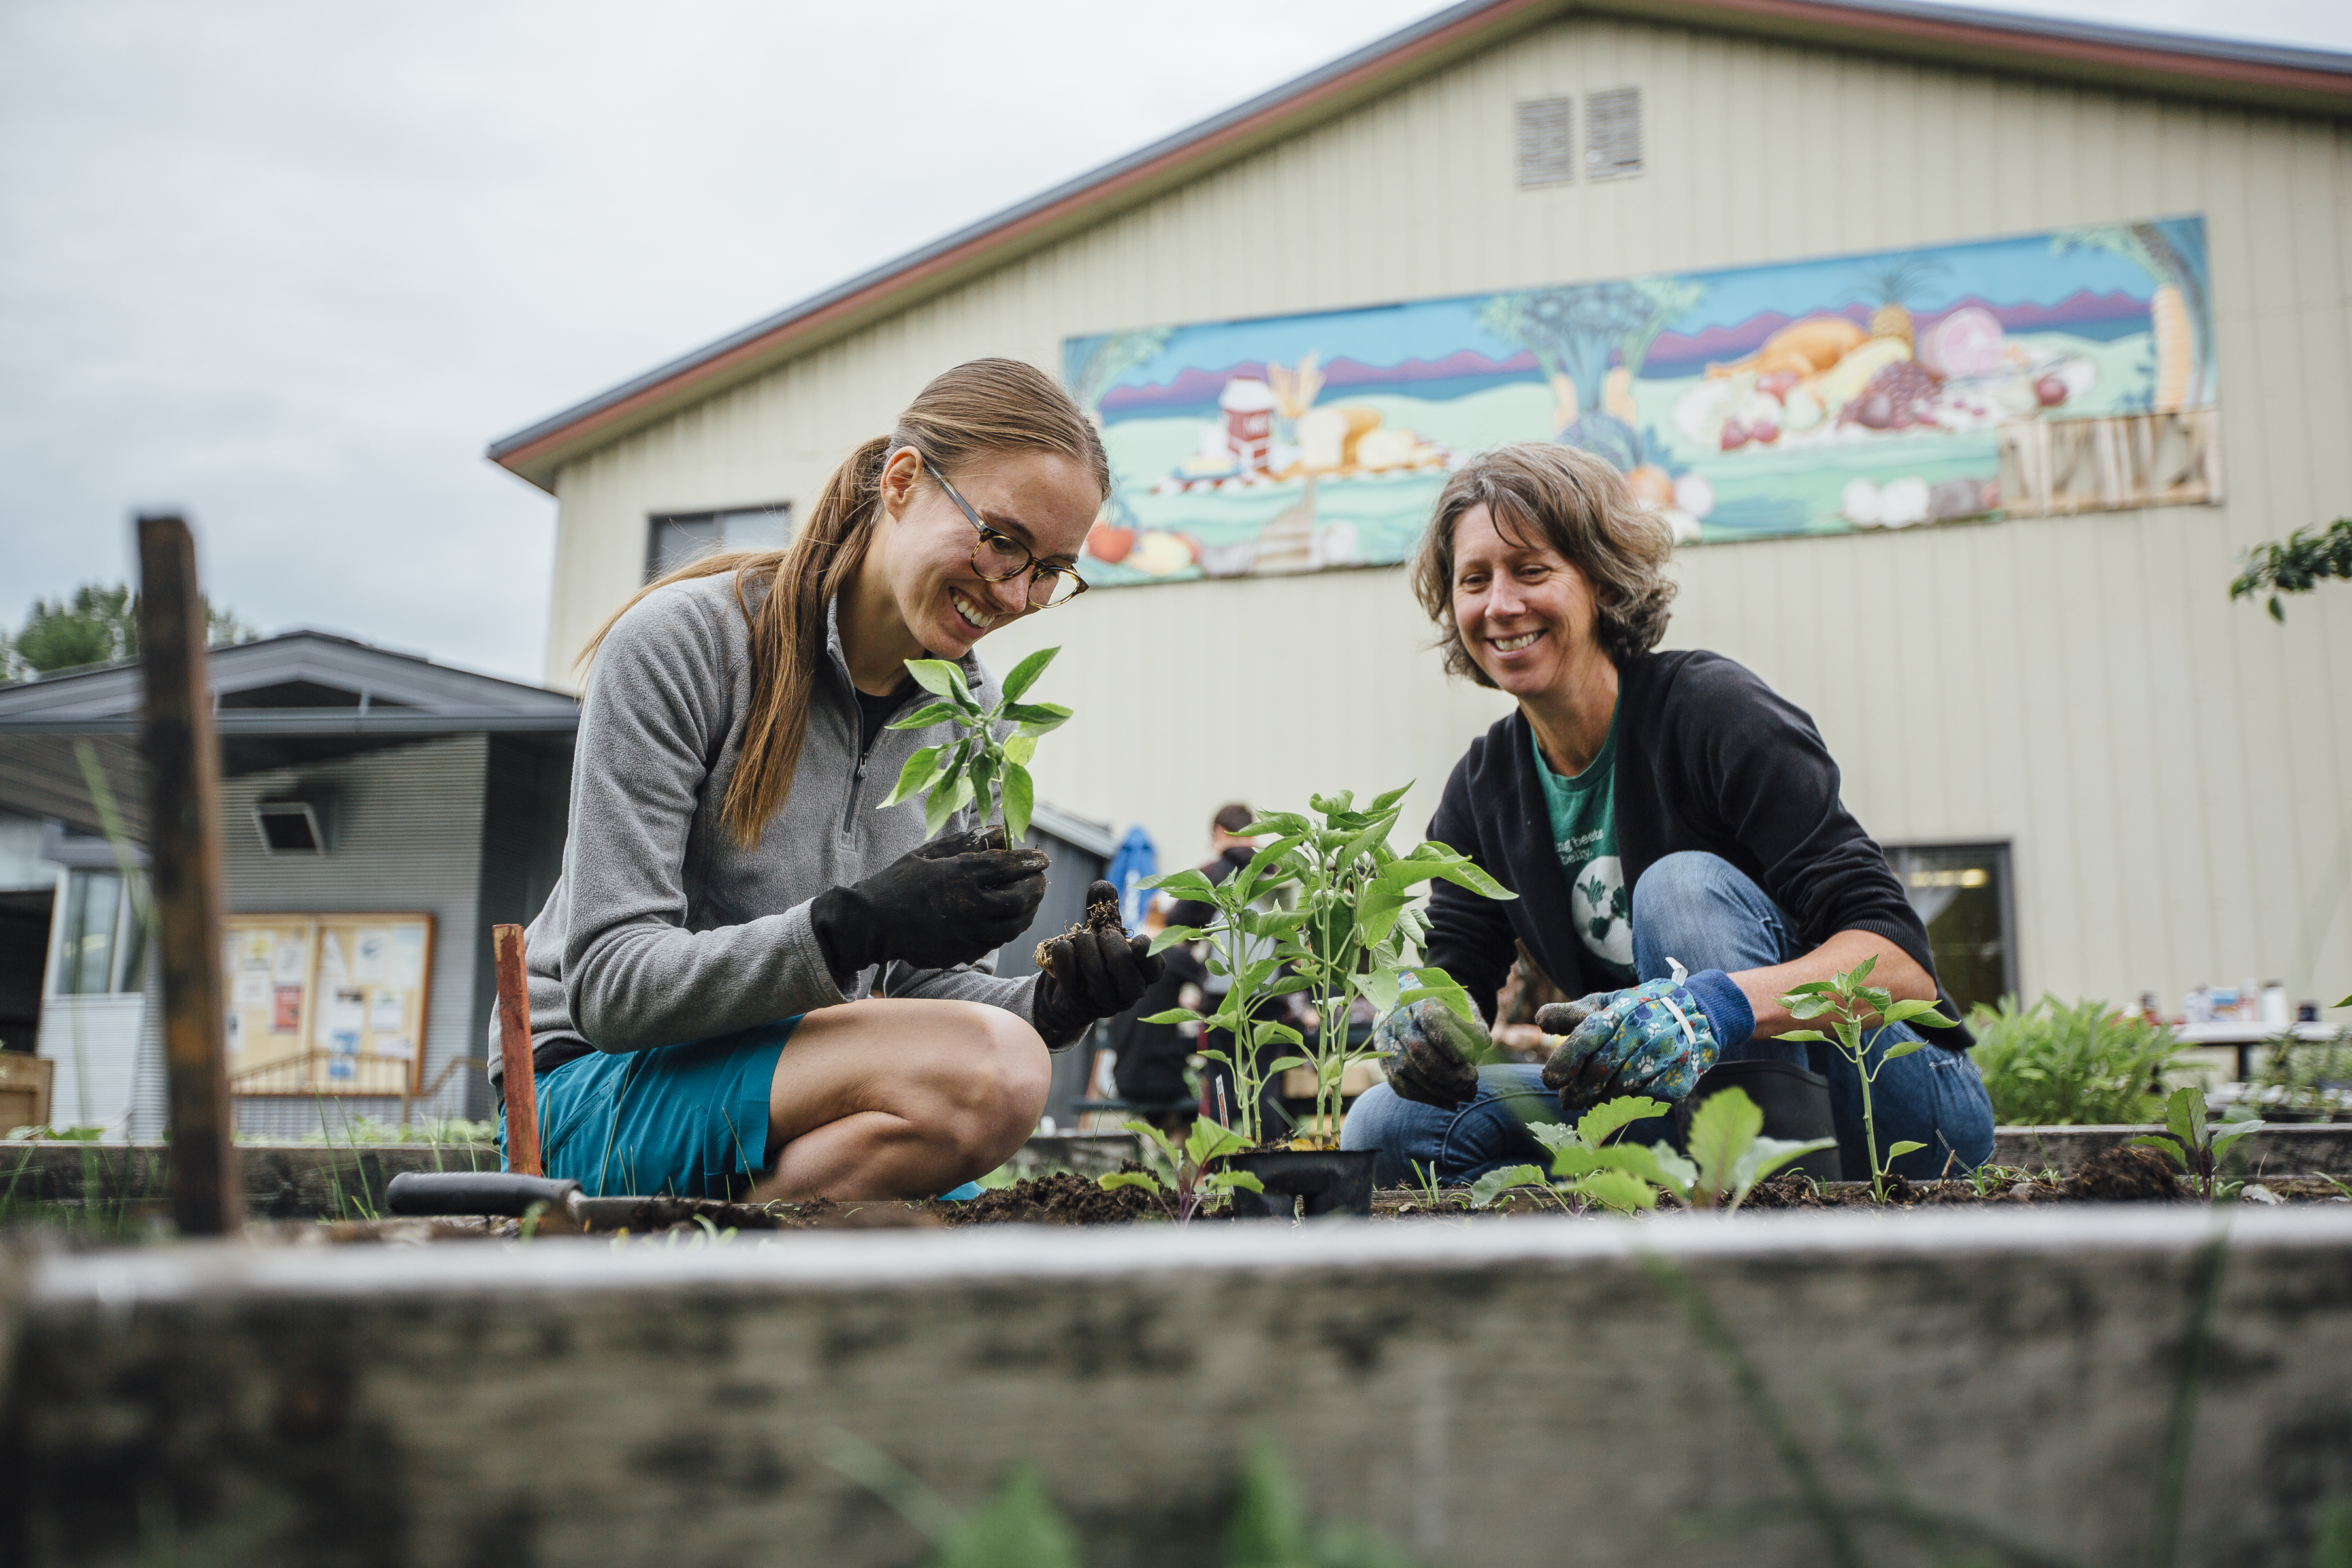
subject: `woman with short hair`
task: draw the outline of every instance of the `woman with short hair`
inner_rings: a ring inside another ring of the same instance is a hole
[[[908,1199],[947,1194],[1002,1163],[1034,1128],[1048,1089],[1048,1054],[1134,1002],[1160,968],[1142,940],[1086,932],[1053,954],[1062,977],[995,978],[990,955],[1032,924],[1047,858],[957,812],[945,837],[924,843],[920,802],[878,810],[914,750],[947,738],[945,728],[886,729],[918,694],[907,660],[951,658],[983,705],[997,693],[973,647],[987,633],[1084,591],[1072,563],[1109,489],[1108,461],[1093,426],[1052,378],[1020,362],[982,359],[943,373],[923,389],[887,436],[865,441],[840,465],[787,549],[713,555],[671,573],[635,595],[591,640],[562,875],[526,939],[543,1166],[595,1192],[734,1196],[764,1173],[765,1196]]]
[[[1830,1047],[1776,1039],[1801,1027],[1777,998],[1874,958],[1872,982],[1900,1000],[1939,996],[1926,931],[1878,847],[1839,799],[1839,771],[1810,719],[1735,661],[1703,650],[1652,651],[1669,621],[1671,533],[1603,460],[1568,446],[1524,442],[1478,457],[1450,478],[1412,568],[1416,595],[1440,630],[1447,670],[1512,696],[1517,708],[1472,744],[1449,778],[1428,836],[1465,852],[1518,897],[1491,901],[1441,882],[1432,891],[1425,957],[1461,983],[1487,1018],[1519,942],[1571,1003],[1539,1018],[1564,1037],[1545,1066],[1476,1066],[1486,1042],[1433,1001],[1397,1012],[1379,1026],[1391,1081],[1361,1098],[1343,1126],[1343,1145],[1379,1150],[1381,1184],[1406,1184],[1415,1163],[1458,1182],[1522,1161],[1549,1162],[1523,1124],[1634,1092],[1679,1102],[1717,1060],[1775,1058],[1824,1074],[1845,1170],[1865,1170],[1856,1075]],[[1959,1028],[1920,1036],[1895,1025],[1876,1048],[1922,1037],[1941,1047],[1887,1061],[1873,1089],[1880,1142],[1919,1142],[1894,1168],[1917,1177],[1978,1165],[1991,1151],[1991,1110]]]

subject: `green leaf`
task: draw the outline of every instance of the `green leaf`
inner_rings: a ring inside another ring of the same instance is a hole
[[[1004,679],[1000,689],[1003,697],[1008,702],[1016,701],[1025,693],[1061,649],[1056,647],[1036,650],[1020,661]]]
[[[1189,1008],[1178,1007],[1154,1014],[1139,1020],[1143,1023],[1153,1025],[1170,1025],[1203,1022],[1203,1016]]]
[[[1256,1021],[1252,1025],[1254,1044],[1259,1047],[1278,1043],[1296,1047],[1303,1045],[1303,1037],[1298,1030],[1291,1026],[1271,1021]]]
[[[2126,1146],[2143,1146],[2158,1150],[2170,1159],[2184,1171],[2192,1170],[2192,1163],[2187,1152],[2170,1137],[2159,1134],[2144,1134],[2127,1141]]]
[[[1236,1131],[1206,1116],[1196,1118],[1188,1135],[1185,1147],[1196,1164],[1204,1165],[1210,1162],[1247,1147],[1248,1140]]]
[[[1735,1210],[1757,1184],[1790,1163],[1812,1152],[1836,1146],[1834,1137],[1799,1142],[1759,1136],[1735,1169],[1731,1209]]]
[[[1213,899],[1216,888],[1201,872],[1192,869],[1185,869],[1145,879],[1140,884],[1143,888],[1165,891],[1177,898],[1197,901],[1208,901]]]
[[[925,803],[925,822],[927,837],[936,837],[957,809],[957,790],[970,792],[969,779],[958,778],[953,788],[933,786]]]
[[[1882,1021],[1888,1025],[1913,1022],[1930,1027],[1948,1028],[1958,1026],[1957,1021],[1943,1016],[1937,1009],[1939,1004],[1931,1000],[1907,1000],[1895,1003],[1891,1008],[1882,1010]]]
[[[1687,1158],[1675,1151],[1669,1143],[1662,1141],[1652,1145],[1649,1151],[1665,1179],[1661,1184],[1687,1200],[1697,1191],[1700,1178],[1698,1167]]]
[[[1063,705],[1047,703],[1013,703],[1007,705],[1001,717],[1024,727],[1037,734],[1047,732],[1058,727],[1071,717],[1072,710]]]
[[[1656,1205],[1656,1194],[1651,1184],[1640,1177],[1621,1170],[1601,1170],[1587,1175],[1570,1185],[1570,1191],[1591,1199],[1621,1215],[1630,1215],[1638,1210],[1654,1209]]]
[[[960,667],[951,661],[937,659],[906,660],[908,674],[925,689],[947,700],[965,713],[976,713],[981,710],[976,700],[971,697]]]
[[[1399,977],[1394,970],[1382,968],[1350,977],[1350,985],[1370,1003],[1377,1016],[1383,1017],[1396,1009],[1401,988]]]
[[[1864,986],[1858,991],[1857,995],[1871,1013],[1883,1015],[1895,1005],[1890,992],[1881,988]]]
[[[1002,753],[1008,763],[1025,767],[1033,759],[1037,746],[1037,736],[1023,730],[1007,738],[1001,748]]]
[[[1136,1119],[1129,1119],[1123,1124],[1125,1130],[1136,1134],[1147,1149],[1156,1148],[1170,1163],[1171,1173],[1179,1157],[1179,1148],[1167,1134],[1150,1124]]]
[[[931,704],[893,720],[885,726],[887,730],[898,731],[924,728],[953,719],[958,715],[958,710],[950,703],[941,702]]]
[[[1882,1058],[1882,1065],[1927,1048],[1926,1043],[1918,1041],[1901,1041],[1888,1047]]]
[[[1735,1186],[1737,1169],[1762,1131],[1763,1112],[1743,1090],[1733,1087],[1711,1095],[1692,1115],[1686,1142],[1690,1155],[1698,1167],[1702,1185],[1709,1198],[1730,1191]]]
[[[1297,1568],[1315,1562],[1308,1513],[1302,1495],[1290,1477],[1281,1448],[1273,1438],[1262,1433],[1252,1438],[1240,1485],[1227,1524],[1224,1560],[1239,1568]]]
[[[2166,1127],[2185,1150],[2196,1151],[2206,1147],[2206,1109],[2202,1089],[2186,1086],[2175,1090],[2167,1101]]]
[[[1577,1130],[1564,1123],[1553,1121],[1533,1121],[1526,1124],[1526,1131],[1538,1142],[1556,1153],[1567,1150],[1586,1148]]]
[[[1773,1037],[1781,1041],[1818,1043],[1829,1043],[1829,1037],[1817,1030],[1799,1030],[1787,1032]]]
[[[1783,1005],[1787,1004],[1789,998],[1794,996],[1831,994],[1835,991],[1834,985],[1827,982],[1814,982],[1793,987],[1780,998]]]
[[[1548,1187],[1549,1184],[1544,1173],[1533,1164],[1522,1164],[1496,1170],[1476,1179],[1469,1188],[1473,1208],[1485,1208],[1492,1205],[1504,1192],[1521,1186]]]
[[[1196,928],[1172,925],[1165,927],[1154,936],[1149,949],[1150,953],[1156,954],[1171,946],[1199,940],[1201,933]]]
[[[1874,969],[1877,959],[1875,953],[1864,958],[1852,970],[1837,978],[1836,984],[1849,991],[1859,989],[1863,982]]]
[[[1250,1172],[1227,1170],[1211,1173],[1205,1177],[1201,1184],[1212,1190],[1229,1191],[1236,1188],[1262,1194],[1265,1189],[1259,1177]]]
[[[1282,1057],[1261,1070],[1268,1077],[1297,1068],[1315,1065],[1313,1058],[1304,1056],[1293,1056]]]
[[[2210,1147],[2217,1152],[2227,1143],[2243,1135],[2264,1128],[2268,1124],[2258,1120],[2221,1124],[2214,1130]]]
[[[908,757],[891,793],[878,809],[887,809],[921,792],[931,781],[937,772],[940,755],[946,749],[943,745],[919,750]]]
[[[1413,782],[1410,781],[1406,784],[1380,795],[1370,804],[1369,810],[1375,814],[1382,813],[1398,805],[1413,786]]]
[[[1001,797],[1008,844],[1018,845],[1024,839],[1030,825],[1034,805],[1034,784],[1031,775],[1024,767],[1009,762],[1005,764]]]
[[[995,1493],[940,1546],[929,1568],[1081,1568],[1082,1561],[1075,1531],[1051,1501],[1036,1471],[1025,1463],[1010,1468]]]
[[[1602,1103],[1584,1114],[1577,1123],[1576,1135],[1589,1146],[1598,1150],[1632,1122],[1667,1114],[1672,1108],[1666,1103],[1645,1096],[1623,1096]]]
[[[1836,1010],[1840,1005],[1834,998],[1817,996],[1793,996],[1783,1001],[1793,1019],[1807,1020],[1819,1017]]]
[[[1915,1141],[1899,1141],[1888,1146],[1885,1152],[1885,1159],[1891,1161],[1909,1152],[1919,1151],[1928,1147],[1926,1143]]]
[[[1097,1184],[1102,1190],[1112,1191],[1129,1186],[1143,1188],[1156,1196],[1163,1194],[1163,1189],[1159,1181],[1148,1173],[1121,1171],[1103,1174],[1097,1178]]]
[[[1440,970],[1431,966],[1423,966],[1415,971],[1415,977],[1420,983],[1416,987],[1399,993],[1400,1005],[1407,1005],[1423,999],[1435,998],[1463,1021],[1483,1030],[1484,1026],[1465,990]]]

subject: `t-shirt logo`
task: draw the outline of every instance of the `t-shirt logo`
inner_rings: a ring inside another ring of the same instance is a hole
[[[1633,965],[1630,897],[1623,886],[1619,857],[1601,856],[1586,862],[1571,884],[1571,902],[1577,932],[1587,949],[1600,958],[1622,969]]]

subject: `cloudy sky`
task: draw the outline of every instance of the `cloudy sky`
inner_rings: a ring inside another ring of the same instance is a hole
[[[904,1],[891,7],[722,0],[659,6],[597,0],[384,5],[0,0],[0,624],[15,628],[35,597],[128,574],[126,517],[142,506],[183,506],[198,524],[209,591],[267,631],[312,624],[521,679],[540,676],[554,503],[481,459],[485,443],[841,279],[1273,85],[1437,8],[1426,0],[1199,0],[1155,7],[1087,0]],[[2352,6],[2342,0],[2081,0],[2001,7],[2352,51]]]

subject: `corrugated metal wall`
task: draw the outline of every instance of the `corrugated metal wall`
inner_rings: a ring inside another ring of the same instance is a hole
[[[880,428],[930,373],[979,353],[1013,353],[1057,370],[1064,335],[1140,324],[1276,313],[1591,278],[1748,264],[2192,211],[2207,215],[2215,282],[2229,505],[1688,550],[1671,646],[1709,646],[1746,661],[1817,717],[1847,770],[1847,798],[1881,839],[2013,841],[2025,986],[2119,998],[2255,975],[2330,1001],[2352,983],[2352,591],[2324,591],[2295,604],[2284,628],[2223,595],[2238,551],[2352,506],[2352,136],[2338,124],[1594,18],[1529,34],[625,438],[563,470],[548,675],[556,681],[595,622],[636,585],[648,513],[811,497],[841,453]],[[1048,641],[1127,654],[1062,660],[1046,685],[1080,714],[1039,753],[1040,793],[1085,814],[1148,826],[1170,864],[1193,858],[1212,808],[1229,795],[1294,804],[1311,789],[1423,781],[1408,820],[1421,821],[1464,742],[1500,710],[1493,699],[1443,679],[1398,570],[1100,593],[991,639],[999,667]],[[1630,84],[1642,88],[1649,166],[1639,179],[1520,191],[1513,174],[1515,101]]]
[[[429,1087],[454,1058],[483,1056],[488,1001],[477,984],[477,952],[488,943],[479,921],[488,737],[469,735],[404,745],[318,765],[225,780],[223,818],[227,913],[425,912],[436,917],[425,1035],[423,1083]],[[255,801],[284,795],[325,800],[330,854],[317,858],[264,854],[250,813]],[[246,1097],[237,1100],[239,1131],[261,1136],[298,1136],[320,1130],[320,1111],[310,1097]],[[480,1115],[486,1097],[481,1073],[459,1067],[433,1100],[415,1103],[417,1116]],[[343,1111],[397,1121],[399,1100],[354,1097],[341,1103]]]

